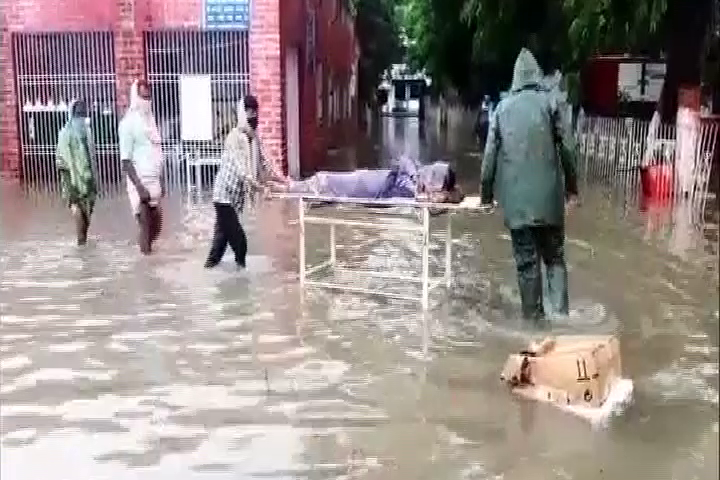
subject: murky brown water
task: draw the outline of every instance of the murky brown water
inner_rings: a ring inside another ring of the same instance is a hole
[[[251,254],[248,274],[234,272],[231,261],[215,272],[202,270],[212,219],[209,207],[186,208],[179,197],[168,201],[166,229],[155,257],[141,259],[130,239],[134,229],[124,197],[103,201],[97,208],[90,247],[74,247],[70,222],[60,205],[42,197],[22,198],[9,187],[2,192],[2,325],[1,334],[2,478],[12,480],[47,478],[67,479],[344,478],[383,479],[713,479],[718,477],[718,286],[716,228],[706,227],[705,237],[680,216],[647,219],[593,191],[586,191],[582,208],[572,214],[567,234],[573,308],[570,318],[553,321],[557,333],[616,333],[621,340],[625,373],[635,381],[636,403],[600,431],[549,407],[516,401],[500,386],[497,375],[507,355],[536,333],[517,319],[519,308],[508,238],[499,217],[459,217],[454,225],[456,284],[449,297],[437,292],[432,313],[424,318],[416,305],[358,295],[309,290],[302,301],[296,278],[296,230],[293,205],[265,204],[248,217]],[[459,171],[472,172],[478,159],[467,143],[412,143],[412,125],[403,125],[378,150],[386,153],[402,142],[421,152],[448,152],[461,158]],[[417,247],[377,234],[378,242],[353,259],[375,268],[388,263],[405,264]],[[351,247],[374,234],[351,230],[339,233],[339,243]],[[309,246],[324,250],[324,232],[315,232]]]

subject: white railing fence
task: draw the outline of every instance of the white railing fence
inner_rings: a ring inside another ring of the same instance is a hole
[[[115,44],[113,31],[53,32],[13,33],[11,39],[17,89],[19,132],[21,152],[21,176],[26,190],[58,195],[60,190],[59,175],[54,164],[58,132],[67,121],[69,105],[76,99],[83,99],[88,103],[99,194],[113,196],[123,188],[124,177],[119,157],[117,125],[124,112],[118,109]],[[236,108],[239,101],[250,90],[249,37],[246,30],[164,30],[144,32],[145,58],[147,77],[152,91],[154,112],[161,133],[166,161],[168,189],[198,192],[206,190],[217,167],[224,136],[236,123]],[[204,141],[188,141],[183,138],[180,127],[180,82],[186,76],[209,78],[212,109],[212,138]]]
[[[671,125],[629,118],[584,117],[578,120],[575,131],[578,155],[578,167],[580,178],[587,184],[602,184],[615,189],[639,188],[641,167],[662,164],[672,166],[674,182],[673,195],[677,197],[687,197],[700,203],[703,209],[707,200],[713,159],[717,153],[720,131],[720,119],[713,117],[704,117],[695,125]]]
[[[55,156],[58,132],[67,121],[69,107],[74,100],[83,99],[87,103],[91,122],[90,129],[96,160],[96,170],[97,180],[103,190],[117,184],[122,178],[117,146],[116,81],[113,32],[96,31],[92,32],[69,32],[13,33],[11,38],[17,90],[17,114],[21,152],[21,174],[26,186],[52,193],[59,192],[59,178],[55,163]]]
[[[181,191],[198,198],[207,193],[218,165],[225,136],[236,124],[238,101],[250,91],[249,35],[247,31],[233,30],[224,31],[161,30],[145,32],[146,60],[147,75],[152,90],[154,110],[163,141],[163,148],[166,160],[166,170],[168,189]],[[183,138],[181,126],[181,80],[186,77],[200,76],[209,78],[211,91],[212,115],[212,126],[211,139],[200,141]]]

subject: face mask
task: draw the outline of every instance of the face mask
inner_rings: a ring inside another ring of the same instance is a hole
[[[251,117],[247,119],[248,125],[254,130],[256,130],[258,125],[258,118],[256,117]]]

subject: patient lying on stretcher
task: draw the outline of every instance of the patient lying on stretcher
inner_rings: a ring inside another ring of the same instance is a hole
[[[321,197],[327,197],[357,199],[414,199],[418,201],[437,203],[461,203],[463,196],[456,182],[455,172],[447,162],[438,161],[428,165],[419,166],[411,159],[404,157],[396,161],[391,169],[357,170],[350,172],[334,172],[322,171],[305,180],[291,181],[288,185],[280,187],[283,192],[294,194],[303,194]]]

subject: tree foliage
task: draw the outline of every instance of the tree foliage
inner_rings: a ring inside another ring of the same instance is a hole
[[[678,89],[681,85],[700,85],[706,45],[710,38],[707,34],[712,16],[712,0],[564,0],[564,7],[571,22],[569,32],[573,56],[571,66],[579,66],[583,59],[594,52],[635,53],[664,56],[667,67],[664,85],[657,109],[665,121],[672,120],[677,109]]]
[[[411,54],[418,63],[459,90],[478,88],[489,93],[496,93],[509,85],[513,62],[520,48],[529,47],[547,72],[559,67],[572,79],[577,80],[577,74],[588,58],[597,53],[628,53],[655,56],[664,55],[669,66],[663,103],[675,97],[678,83],[698,83],[702,64],[703,43],[708,44],[708,25],[712,0],[532,0],[404,0],[412,14],[406,16],[407,30],[415,40]],[[467,81],[479,74],[480,80]]]
[[[373,103],[376,89],[383,73],[395,61],[401,56],[400,27],[393,0],[353,0],[353,5],[355,12],[355,25],[360,51],[358,71],[358,95],[361,101],[368,103]]]
[[[475,64],[471,60],[471,48],[474,31],[472,22],[462,22],[458,14],[463,6],[465,0],[406,0],[405,5],[403,23],[410,42],[407,54],[410,65],[419,70],[424,68],[432,77],[434,86],[440,89],[454,88],[467,95],[478,89],[476,84],[481,77]]]

